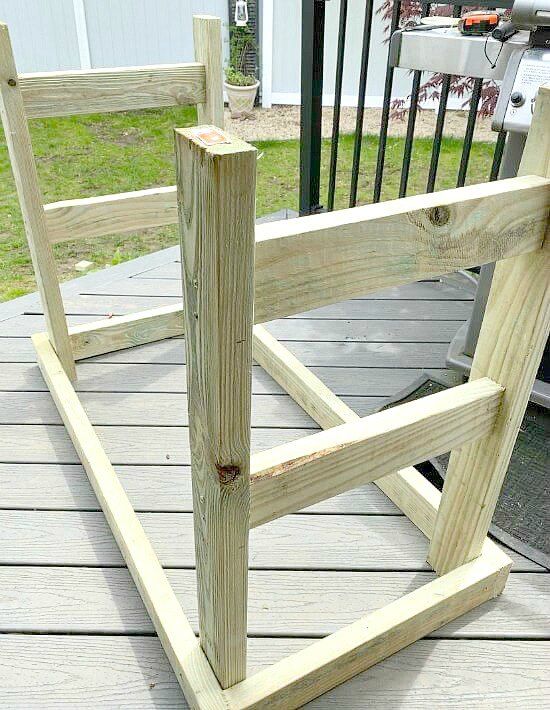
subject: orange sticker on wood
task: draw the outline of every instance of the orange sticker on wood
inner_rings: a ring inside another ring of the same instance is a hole
[[[194,135],[206,146],[210,146],[218,144],[231,143],[230,139],[219,129],[213,126],[203,127],[194,130]]]

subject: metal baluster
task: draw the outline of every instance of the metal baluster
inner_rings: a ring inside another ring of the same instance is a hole
[[[426,192],[434,192],[440,154],[444,125],[446,114],[448,98],[450,90],[451,75],[444,75],[442,83],[435,130]],[[453,9],[453,17],[456,18],[460,17],[462,9],[462,5],[455,5]]]
[[[500,131],[497,138],[490,175],[490,181],[494,181],[498,179],[501,164],[506,140],[506,131]]]
[[[387,67],[385,80],[383,104],[377,159],[373,198],[373,202],[380,202],[381,193],[388,131],[391,97],[393,82],[394,68],[390,64],[390,58],[388,53]],[[401,4],[401,0],[394,0],[390,28],[390,37],[397,30],[399,23]]]
[[[321,0],[302,0],[302,38],[301,61],[301,110],[300,133],[300,174],[299,207],[301,215],[319,212],[320,186],[321,134],[323,76],[325,9],[325,2]]]
[[[367,0],[365,10],[363,34],[362,54],[358,95],[358,103],[356,121],[355,136],[351,180],[349,207],[355,206],[357,199],[358,180],[361,151],[362,138],[367,76],[371,34],[373,13],[373,0]]]
[[[415,70],[413,74],[411,97],[405,142],[403,161],[399,191],[399,197],[403,197],[406,195],[409,175],[413,144],[416,118],[418,105],[420,84],[423,71]],[[421,8],[421,15],[424,16],[428,14],[430,9],[430,4],[426,3],[422,3]]]
[[[340,8],[336,71],[334,101],[332,134],[328,190],[327,207],[329,211],[333,211],[335,193],[340,119],[341,106],[342,86],[344,62],[346,23],[347,19],[348,0],[341,0]]]
[[[481,96],[483,81],[482,77],[474,80],[470,104],[460,164],[457,181],[457,187],[464,186],[465,183],[473,138],[478,107]]]

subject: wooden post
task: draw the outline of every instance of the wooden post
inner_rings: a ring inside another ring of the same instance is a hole
[[[211,127],[176,130],[176,155],[184,301],[195,540],[198,586],[199,625],[201,644],[222,687],[226,688],[242,680],[246,673],[247,580],[250,501],[250,426],[254,267],[254,239],[256,149],[240,140],[232,138],[215,145],[216,136],[224,138],[224,134]]]
[[[224,128],[224,115],[222,55],[221,19],[216,17],[204,15],[193,16],[193,29],[195,56],[195,60],[205,65],[206,93],[206,102],[197,104],[198,124],[211,124],[220,128]]]
[[[27,120],[12,48],[7,26],[0,23],[0,109],[14,177],[38,288],[44,310],[49,338],[66,373],[72,380],[76,379],[76,372],[53,254],[47,231],[46,222]]]
[[[550,318],[550,291],[547,283],[550,270],[550,240],[548,236],[541,250],[497,263],[484,319],[471,371],[470,380],[487,376],[505,387],[501,410],[495,428],[489,436],[452,453],[431,543],[428,560],[438,574],[443,574],[479,556],[498,498],[549,332]],[[520,168],[520,175],[535,174],[550,178],[550,84],[539,90],[535,111]]]

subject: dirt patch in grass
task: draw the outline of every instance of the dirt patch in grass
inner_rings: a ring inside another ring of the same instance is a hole
[[[225,114],[226,128],[231,132],[249,141],[266,140],[297,139],[300,132],[300,106],[276,106],[270,109],[256,108],[252,116],[244,120],[231,118],[227,108]],[[446,116],[445,127],[445,135],[448,137],[463,138],[467,119],[467,111],[449,111]],[[418,112],[416,121],[415,136],[421,138],[431,138],[435,133],[436,112],[432,110],[423,110]],[[376,135],[380,132],[381,109],[367,108],[364,114],[363,133]],[[355,133],[356,108],[341,107],[340,128],[341,135]],[[496,134],[491,129],[491,119],[479,119],[476,124],[474,140],[481,141],[496,141]],[[327,138],[332,135],[332,107],[323,107],[322,134]],[[405,135],[407,122],[400,120],[390,120],[388,135],[400,137]]]

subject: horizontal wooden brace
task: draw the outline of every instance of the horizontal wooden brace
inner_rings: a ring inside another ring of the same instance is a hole
[[[256,226],[255,289],[255,322],[260,323],[379,290],[388,286],[398,285],[537,250],[544,239],[544,221],[550,209],[550,181],[528,176],[370,205]],[[170,186],[124,193],[50,203],[44,206],[50,240],[55,242],[134,231],[177,223],[176,187]]]
[[[176,186],[169,186],[87,198],[67,200],[46,204],[44,208],[50,241],[54,243],[77,239],[124,233],[144,229],[174,224],[177,220]]]
[[[75,326],[69,328],[69,336],[75,360],[80,360],[164,339],[182,335],[184,330],[183,319],[183,309],[181,305],[169,305],[126,315],[109,318]]]
[[[395,407],[285,444],[252,456],[251,493],[251,526],[259,525],[377,479],[395,471],[459,447],[491,432],[499,409],[503,388],[488,378],[478,380]]]
[[[255,360],[324,430],[348,422],[356,422],[361,419],[355,412],[330,390],[281,343],[274,338],[264,327],[256,325],[254,329],[254,340],[253,355]],[[408,518],[426,537],[431,538],[442,494],[411,465],[378,479],[374,483]],[[487,538],[484,549],[497,550],[495,544]]]
[[[383,288],[429,278],[539,249],[544,238],[550,205],[550,180],[532,176],[476,185],[343,210],[258,225],[256,229],[255,292],[255,322],[260,323],[374,292]]]
[[[192,105],[205,102],[206,98],[205,64],[189,63],[83,70],[20,74],[18,80],[23,96],[27,118],[97,113],[180,105]]]
[[[224,691],[224,696],[233,710],[258,710],[269,707],[274,710],[294,710],[372,666],[394,653],[482,603],[499,595],[504,587],[511,565],[509,558],[497,548],[484,551],[481,557],[431,582],[296,653],[265,669]]]

